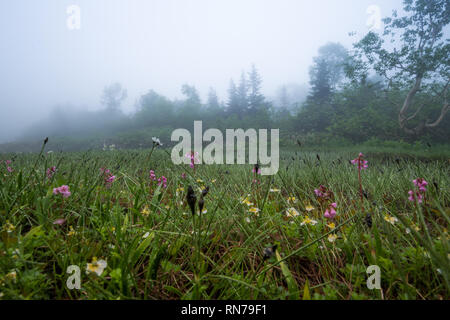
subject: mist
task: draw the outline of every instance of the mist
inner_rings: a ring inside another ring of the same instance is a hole
[[[121,103],[121,110],[126,114],[133,113],[141,96],[151,89],[171,99],[182,99],[181,86],[186,83],[196,87],[202,101],[206,100],[209,88],[214,88],[220,101],[226,101],[227,90],[231,78],[237,81],[243,71],[248,72],[254,63],[262,77],[262,93],[270,100],[276,101],[278,92],[283,85],[308,89],[309,69],[320,46],[330,42],[338,42],[350,49],[355,37],[350,37],[348,32],[356,32],[356,37],[364,35],[369,29],[367,8],[372,5],[379,6],[382,16],[390,14],[393,9],[401,10],[403,2],[390,0],[336,1],[331,0],[309,1],[286,0],[278,1],[207,1],[203,0],[187,1],[162,0],[146,1],[118,1],[114,0],[76,1],[51,0],[35,1],[18,0],[0,2],[0,36],[2,47],[0,66],[2,81],[0,88],[0,142],[8,142],[18,137],[29,127],[47,118],[57,105],[63,110],[98,110],[102,108],[101,97],[104,87],[118,82],[127,90],[127,98]],[[67,10],[72,4],[80,9],[79,29],[68,27],[73,13]]]

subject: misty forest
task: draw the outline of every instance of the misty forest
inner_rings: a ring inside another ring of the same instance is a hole
[[[207,4],[199,0],[191,9],[190,34],[179,36],[159,28],[162,38],[156,41],[135,35],[155,21],[130,16],[143,8],[130,3],[128,26],[108,24],[108,13],[92,15],[106,4],[100,0],[69,7],[70,3],[40,7],[43,18],[62,12],[55,20],[64,26],[54,32],[50,21],[42,35],[31,26],[18,26],[20,20],[6,17],[21,10],[2,3],[0,17],[5,25],[0,34],[12,52],[1,53],[2,76],[0,135],[0,299],[191,299],[337,300],[396,299],[445,300],[450,298],[450,250],[448,229],[450,216],[450,108],[448,100],[450,77],[450,1],[441,0],[374,1],[338,9],[346,23],[322,30],[335,12],[327,0],[322,8],[302,1],[249,1],[239,10],[238,2]],[[194,121],[202,121],[203,132],[209,129],[278,129],[280,154],[278,171],[273,175],[261,174],[261,163],[205,164],[194,149],[183,155],[186,163],[176,164],[171,160],[172,132],[180,127],[193,132]],[[283,15],[296,6],[312,6],[301,20]],[[77,37],[73,51],[63,51],[53,39]],[[377,11],[381,7],[383,16],[371,18],[372,28],[365,26],[367,16]],[[236,21],[221,18],[219,11],[234,13]],[[105,39],[88,34],[89,28],[98,28]],[[292,24],[278,35],[269,28]],[[295,25],[308,22],[311,30],[296,30]],[[371,277],[368,266],[374,266],[380,277]],[[114,72],[117,64],[126,66],[127,72]],[[255,38],[238,39],[241,32]],[[216,29],[214,37],[202,29]],[[293,57],[308,52],[302,60]],[[274,16],[256,17],[264,12]]]

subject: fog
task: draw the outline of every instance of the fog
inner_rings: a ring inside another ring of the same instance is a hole
[[[31,124],[46,117],[56,105],[70,105],[80,109],[96,110],[100,108],[103,87],[119,81],[129,94],[122,104],[123,112],[132,113],[139,98],[151,89],[171,99],[182,98],[181,87],[185,83],[195,86],[204,101],[210,87],[215,88],[221,101],[225,101],[230,79],[238,80],[242,71],[249,71],[253,63],[263,78],[262,93],[273,100],[282,85],[308,86],[308,70],[319,47],[329,42],[339,42],[350,50],[352,43],[369,31],[367,8],[372,5],[379,6],[382,18],[390,14],[394,8],[402,12],[402,0],[319,0],[315,1],[297,0],[126,0],[39,0],[5,0],[0,3],[1,82],[0,89],[0,142],[11,141]],[[80,29],[69,29],[67,20],[72,16],[66,11],[71,4],[80,8]],[[356,37],[348,36],[351,31],[356,32]]]

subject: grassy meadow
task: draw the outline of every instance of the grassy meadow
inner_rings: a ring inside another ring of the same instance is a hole
[[[280,169],[274,177],[254,174],[252,165],[194,165],[172,165],[169,149],[72,152],[62,153],[55,152],[0,154],[0,299],[434,299],[449,299],[450,279],[449,249],[450,183],[448,151],[400,153],[372,148],[313,151],[300,148],[282,150]],[[380,266],[381,289],[368,289],[366,282],[370,275],[365,270],[371,265]],[[67,282],[73,272],[66,272],[72,264],[80,269],[80,289],[69,289]],[[185,198],[190,185],[196,194],[195,216]],[[369,168],[360,170],[351,160],[357,158],[361,150]],[[412,182],[420,177],[428,183],[422,190]],[[205,203],[200,214],[198,205],[201,199]],[[418,196],[410,200],[409,190]],[[326,217],[333,209],[337,214]]]

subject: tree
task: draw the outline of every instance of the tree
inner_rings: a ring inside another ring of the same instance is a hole
[[[122,88],[121,84],[116,82],[104,88],[101,100],[101,103],[105,106],[106,106],[107,111],[113,112],[117,112],[120,108],[122,101],[126,99],[127,97],[127,90],[123,88]]]
[[[208,95],[207,105],[208,109],[212,110],[216,110],[220,109],[220,105],[219,103],[217,94],[215,90],[211,87],[209,90]]]
[[[344,68],[348,58],[347,50],[339,43],[329,43],[319,48],[319,55],[313,59],[314,63],[310,70],[310,82],[311,88],[310,99],[316,100],[320,102],[326,101],[339,86],[344,75]]]
[[[265,101],[265,97],[260,93],[262,80],[254,64],[253,63],[251,71],[248,74],[249,77],[248,86],[249,93],[248,98],[248,106],[250,113],[257,112],[263,105]]]
[[[230,114],[234,114],[238,115],[241,114],[240,106],[239,103],[239,99],[236,86],[233,80],[231,78],[230,83],[230,85],[228,90],[228,94],[227,111]]]
[[[443,39],[443,28],[450,23],[450,2],[446,0],[404,0],[404,9],[406,16],[398,17],[397,12],[393,11],[392,17],[383,19],[385,24],[384,31],[381,36],[371,31],[362,39],[354,45],[355,50],[353,67],[348,70],[349,76],[353,77],[358,76],[365,77],[371,69],[386,79],[392,88],[407,87],[406,95],[399,106],[398,121],[400,128],[409,134],[417,135],[423,133],[424,129],[436,127],[441,123],[449,109],[447,94],[450,78],[450,48],[449,39]],[[440,112],[435,113],[432,121],[433,112],[420,116],[426,105],[429,109],[433,104],[420,101],[418,93],[426,91],[431,98],[431,102],[440,102]],[[414,100],[421,102],[419,107],[414,107]]]
[[[237,89],[237,94],[240,112],[239,111],[239,116],[241,117],[248,111],[249,107],[249,101],[247,93],[248,93],[248,89],[249,89],[246,77],[244,72],[242,72],[240,81],[239,85]]]
[[[187,97],[186,103],[191,106],[197,106],[201,105],[201,101],[197,90],[195,87],[196,86],[191,86],[187,84],[184,84],[181,90],[183,94]]]

